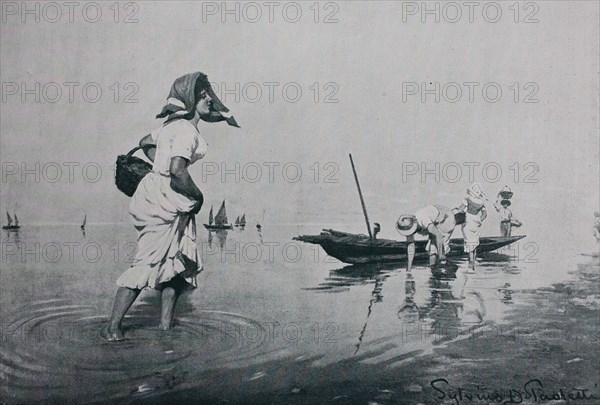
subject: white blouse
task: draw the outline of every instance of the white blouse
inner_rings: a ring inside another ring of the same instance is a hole
[[[196,127],[188,121],[180,118],[179,120],[156,129],[150,133],[153,140],[157,144],[153,167],[153,171],[167,176],[171,175],[169,171],[171,159],[174,157],[182,157],[189,161],[191,164],[204,157],[207,151],[208,144],[199,133]]]

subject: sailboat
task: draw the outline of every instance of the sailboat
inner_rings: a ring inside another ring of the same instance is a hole
[[[209,224],[204,224],[205,228],[212,230],[233,229],[233,225],[229,224],[228,221],[225,206],[225,201],[223,201],[221,206],[217,214],[214,218],[214,225],[213,222],[213,209],[212,205],[209,215]]]
[[[8,225],[3,226],[2,229],[9,230],[16,230],[20,229],[20,227],[17,215],[16,216],[16,212],[14,215],[15,219],[13,225],[13,220],[7,211],[6,213],[7,217]]]
[[[239,225],[241,227],[245,227],[246,223],[245,214],[243,214],[240,220]]]
[[[88,215],[84,214],[84,218],[81,227],[80,225],[81,230],[83,230],[84,232],[86,223],[87,216]]]
[[[239,215],[236,219],[235,224],[234,222],[234,226],[239,227],[240,225],[240,219]]]

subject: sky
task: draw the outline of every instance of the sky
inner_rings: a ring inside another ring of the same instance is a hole
[[[18,213],[21,223],[75,223],[87,213],[89,223],[128,223],[127,198],[114,187],[112,164],[162,121],[153,118],[163,107],[173,80],[187,72],[204,71],[242,128],[202,123],[198,127],[209,146],[207,155],[190,170],[206,197],[201,217],[225,198],[231,217],[246,213],[249,222],[315,224],[315,230],[334,225],[347,231],[364,232],[362,213],[347,154],[352,152],[371,219],[382,223],[382,236],[394,238],[393,223],[399,215],[429,204],[459,205],[471,181],[478,181],[491,198],[506,184],[514,190],[513,213],[535,232],[548,237],[568,238],[573,232],[589,232],[599,205],[599,3],[582,1],[514,2],[482,2],[471,14],[462,1],[454,9],[439,1],[426,4],[439,15],[423,13],[422,2],[275,2],[270,17],[267,3],[149,1],[143,2],[79,2],[71,14],[59,1],[60,10],[32,1],[29,15],[19,2],[2,2],[0,48],[2,93],[0,131],[1,188],[0,209]],[[497,223],[490,220],[487,229],[496,231]]]

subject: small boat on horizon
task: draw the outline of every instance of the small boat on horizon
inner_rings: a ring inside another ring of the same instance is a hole
[[[84,218],[81,226],[80,227],[83,232],[85,229],[86,224],[87,214],[84,214]]]
[[[204,225],[206,229],[211,230],[222,230],[233,229],[233,226],[230,224],[228,222],[225,205],[225,201],[223,200],[222,204],[216,216],[213,219],[213,207],[212,205],[209,214],[209,223]]]
[[[3,226],[2,229],[7,230],[16,230],[20,229],[19,221],[17,216],[16,213],[13,214],[15,218],[13,224],[13,220],[7,211],[6,213],[7,217],[8,225]]]
[[[235,227],[239,227],[244,228],[246,224],[245,214],[244,213],[240,219],[240,216],[237,217],[234,224]]]

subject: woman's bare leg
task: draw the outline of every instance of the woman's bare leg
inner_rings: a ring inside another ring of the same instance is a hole
[[[161,320],[159,328],[162,330],[169,330],[172,326],[174,316],[175,306],[180,295],[183,290],[183,285],[186,282],[176,277],[176,278],[169,282],[166,287],[163,288],[161,296],[162,303],[161,304]]]
[[[175,288],[168,286],[163,289],[161,297],[162,301],[161,314],[161,320],[159,328],[162,330],[168,330],[171,328],[174,315],[174,308],[179,296],[179,294]]]
[[[474,250],[470,252],[469,253],[469,265],[473,271],[474,269],[475,271],[475,250]]]
[[[110,322],[102,332],[102,336],[107,340],[114,341],[124,340],[124,336],[121,327],[121,323],[124,316],[139,294],[141,290],[137,289],[132,289],[125,287],[119,287],[116,294]]]

